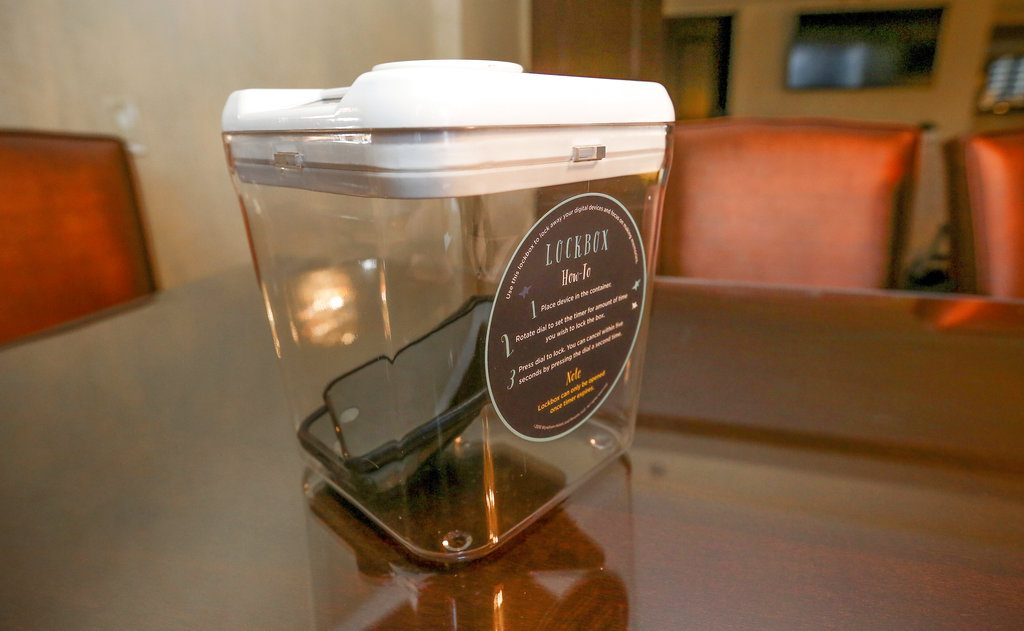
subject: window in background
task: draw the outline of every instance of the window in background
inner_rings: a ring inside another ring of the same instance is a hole
[[[1024,110],[1024,25],[997,26],[993,31],[989,61],[986,72],[985,82],[978,100],[978,111],[987,113],[1005,114],[1013,110]]]

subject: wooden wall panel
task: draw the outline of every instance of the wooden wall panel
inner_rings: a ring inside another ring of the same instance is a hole
[[[532,0],[532,68],[533,72],[626,79],[661,80],[662,40],[661,0]]]

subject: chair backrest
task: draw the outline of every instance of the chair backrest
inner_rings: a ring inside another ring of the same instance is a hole
[[[117,138],[0,130],[0,322],[0,344],[99,311],[155,290],[130,162],[123,143]]]
[[[660,274],[727,280],[823,286],[878,288],[896,286],[920,133],[917,127],[817,120],[759,119],[725,119],[678,124],[674,133],[674,152],[665,201],[659,262]]]
[[[1002,297],[1024,298],[1024,130],[974,135],[953,143],[949,146],[951,199],[953,234],[953,267],[959,289]]]

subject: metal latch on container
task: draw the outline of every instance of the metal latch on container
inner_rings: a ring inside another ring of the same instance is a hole
[[[589,145],[585,146],[573,146],[571,162],[576,162],[595,161],[603,159],[606,155],[606,146],[602,145]]]
[[[295,170],[303,168],[303,161],[302,156],[299,152],[289,151],[280,151],[274,153],[274,166],[281,169],[291,169]]]

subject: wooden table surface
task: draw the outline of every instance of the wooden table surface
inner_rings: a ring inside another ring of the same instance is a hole
[[[350,510],[300,460],[256,286],[246,269],[157,295],[155,299],[109,318],[0,351],[0,629],[678,628],[727,629],[1020,629],[1024,623],[1024,405],[1024,314],[1018,305],[971,300],[713,285],[662,280],[656,290],[640,423],[633,449],[510,545],[483,561],[449,569],[417,563]]]

